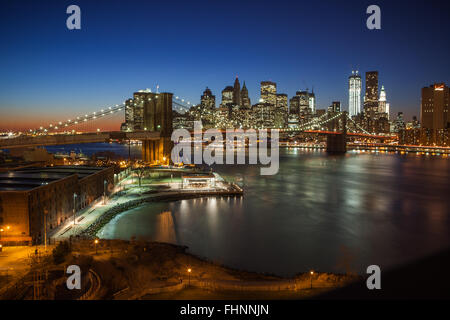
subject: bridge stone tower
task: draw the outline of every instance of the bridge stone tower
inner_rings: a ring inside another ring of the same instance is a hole
[[[336,134],[328,134],[327,137],[327,146],[326,151],[330,153],[346,153],[347,149],[346,147],[347,133],[346,123],[347,117],[347,112],[345,111],[341,113],[339,126],[340,132],[336,132]]]
[[[168,164],[170,161],[170,156],[172,148],[171,134],[173,130],[172,119],[172,101],[173,93],[147,93],[146,96],[147,101],[145,101],[143,113],[143,129],[147,131],[158,132],[160,133],[160,140],[142,140],[142,156],[144,161],[153,163]]]

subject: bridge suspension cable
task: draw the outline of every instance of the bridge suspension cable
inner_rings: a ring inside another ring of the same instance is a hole
[[[313,129],[314,127],[323,125],[335,119],[341,115],[342,114],[338,114],[330,118],[326,118],[328,114],[329,113],[325,113],[317,118],[315,118],[306,123],[299,125],[298,127],[294,128],[287,129],[287,131],[300,131]]]
[[[103,108],[97,111],[72,118],[65,121],[61,121],[37,128],[29,129],[29,133],[37,134],[41,133],[42,134],[53,132],[63,131],[77,125],[106,117],[126,109],[127,107],[124,102],[121,104],[117,104],[113,106]],[[173,98],[173,109],[178,112],[183,114],[188,111],[191,106],[194,106],[191,102],[177,96]]]
[[[291,128],[286,131],[301,131],[314,129],[314,127],[316,127],[324,125],[342,116],[343,112],[340,112],[327,119],[328,113],[326,113],[317,118],[313,119],[310,121],[297,127],[298,128]],[[354,132],[355,133],[360,133],[357,131],[359,130],[363,133],[369,135],[376,136],[376,134],[368,132],[368,131],[363,128],[357,123],[347,114],[346,115],[348,120],[350,120],[358,130],[354,130],[353,130],[349,128],[349,130]]]
[[[106,116],[111,115],[124,109],[125,109],[125,105],[123,102],[122,104],[108,107],[106,107],[98,111],[95,111],[91,113],[76,117],[72,119],[68,119],[67,121],[60,121],[54,124],[49,124],[47,127],[41,126],[37,129],[29,129],[29,132],[34,134],[39,133],[55,132],[59,130],[66,129],[70,127],[90,121],[105,117]]]
[[[355,126],[356,127],[364,133],[369,135],[373,135],[363,128],[358,124],[347,114],[347,117]]]
[[[190,101],[186,101],[186,100],[177,96],[175,96],[174,98],[173,96],[172,102],[175,107],[173,107],[174,110],[178,112],[183,114],[188,111],[189,111],[190,107],[194,106],[192,105]]]

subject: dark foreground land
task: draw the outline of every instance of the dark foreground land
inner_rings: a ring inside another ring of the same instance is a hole
[[[91,240],[79,240],[73,243],[64,243],[56,247],[52,254],[42,257],[33,264],[33,268],[26,276],[15,283],[10,283],[8,290],[2,294],[2,299],[19,300],[17,299],[83,300],[116,299],[120,300],[137,299],[197,299],[201,300],[220,299],[302,299],[316,296],[358,280],[359,276],[349,275],[337,275],[325,273],[301,273],[290,279],[275,276],[232,269],[215,262],[199,258],[186,252],[186,247],[163,243],[138,241],[106,240],[100,239],[97,244]],[[70,265],[78,265],[81,270],[81,290],[67,288],[66,281],[69,275],[65,272]]]

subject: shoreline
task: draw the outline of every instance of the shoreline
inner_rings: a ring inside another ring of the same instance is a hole
[[[235,299],[247,299],[247,295],[252,296],[256,295],[262,299],[295,299],[308,298],[344,286],[361,279],[361,275],[338,274],[323,272],[300,272],[291,277],[284,277],[266,273],[247,271],[229,267],[187,252],[188,247],[169,243],[132,240],[101,240],[98,248],[94,248],[91,240],[81,240],[73,244],[73,255],[70,260],[79,262],[88,261],[84,269],[93,269],[100,277],[104,290],[102,296],[91,297],[95,300],[105,298],[123,300],[148,299],[179,299],[201,297],[208,299],[217,299],[229,295]]]
[[[117,204],[102,214],[92,223],[85,229],[75,236],[85,239],[94,239],[99,231],[116,216],[124,212],[135,208],[147,203],[161,201],[175,201],[205,197],[219,196],[222,197],[229,197],[242,196],[243,192],[236,189],[236,191],[214,191],[210,192],[206,191],[184,192],[175,192],[171,191],[167,192],[159,192],[153,193],[149,196],[141,196],[137,199]]]

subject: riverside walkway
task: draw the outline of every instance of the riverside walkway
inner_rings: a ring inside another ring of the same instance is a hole
[[[229,184],[224,182],[220,182],[218,187],[211,189],[181,189],[179,183],[152,184],[139,187],[139,186],[129,184],[126,190],[119,191],[112,195],[104,204],[102,199],[100,199],[90,206],[82,210],[76,215],[75,222],[71,219],[50,233],[50,243],[58,241],[62,241],[83,234],[95,223],[105,215],[118,207],[123,208],[129,204],[130,208],[140,203],[164,200],[179,200],[199,197],[214,196],[241,196],[243,192],[242,188],[233,183]],[[160,191],[154,190],[153,187],[165,187],[167,190]]]

